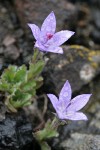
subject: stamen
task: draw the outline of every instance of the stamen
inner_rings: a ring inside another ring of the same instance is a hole
[[[54,36],[52,34],[48,33],[46,35],[48,40],[52,38]]]

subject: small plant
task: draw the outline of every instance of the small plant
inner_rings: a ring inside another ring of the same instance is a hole
[[[55,119],[53,121],[49,120],[47,122],[45,125],[44,129],[38,131],[34,133],[33,133],[35,137],[38,141],[41,147],[41,150],[50,150],[50,148],[46,141],[47,139],[55,137],[58,137],[59,133],[57,131],[58,126],[57,122],[57,118],[53,118]]]
[[[86,116],[86,115],[81,112],[76,112],[78,111],[84,107],[87,103],[88,102],[91,95],[92,94],[84,94],[77,96],[71,100],[71,96],[72,92],[70,84],[68,81],[66,81],[60,93],[59,98],[59,100],[55,95],[51,94],[47,94],[48,98],[49,97],[52,104],[56,112],[55,116],[53,121],[48,121],[46,124],[44,129],[36,132],[35,135],[36,139],[39,141],[42,150],[46,150],[50,149],[48,143],[47,145],[46,140],[53,137],[57,137],[59,135],[57,131],[58,127],[67,123],[67,120],[77,120],[75,121],[80,120],[88,120]]]
[[[34,51],[34,56],[29,64],[29,68],[27,69],[28,68],[24,65],[18,67],[14,65],[10,65],[7,69],[6,68],[1,76],[0,83],[0,91],[4,92],[5,94],[5,103],[9,110],[13,112],[16,112],[18,108],[19,108],[30,105],[32,101],[32,97],[35,97],[36,93],[36,90],[42,85],[43,79],[40,75],[41,71],[42,72],[44,65],[44,61],[42,60],[36,60],[38,55],[38,52],[36,51]]]
[[[68,120],[87,120],[87,119],[86,115],[81,112],[78,111],[85,106],[89,100],[91,94],[86,94],[80,95],[71,100],[71,96],[72,92],[70,84],[67,80],[66,82],[60,93],[59,98],[59,100],[55,95],[51,94],[47,94],[56,112],[54,119],[51,122],[49,119],[45,125],[44,129],[38,131],[34,133],[34,135],[39,142],[42,150],[51,150],[51,149],[47,143],[46,140],[49,138],[56,137],[59,135],[57,131],[59,125],[64,125],[67,121]],[[55,16],[53,12],[51,12],[44,21],[40,30],[39,27],[34,24],[28,24],[32,31],[33,35],[36,40],[35,45],[35,47],[39,48],[40,51],[45,52],[49,52],[58,53],[62,54],[63,52],[62,48],[58,46],[60,46],[61,45],[71,37],[74,33],[74,32],[66,30],[55,33],[56,25],[56,21]]]

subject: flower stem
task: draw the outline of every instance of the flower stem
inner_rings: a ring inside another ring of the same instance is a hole
[[[51,126],[52,128],[57,130],[57,129],[59,126],[61,122],[60,121],[57,117],[55,117],[52,122]]]
[[[35,63],[39,60],[43,60],[43,54],[41,53],[40,52],[37,48],[34,48],[34,53],[32,58],[31,63]]]

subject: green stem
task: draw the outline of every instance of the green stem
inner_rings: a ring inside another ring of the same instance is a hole
[[[43,60],[43,56],[42,53],[39,52],[41,51],[36,48],[34,48],[34,53],[32,58],[31,63],[35,63],[39,60]]]
[[[53,120],[51,125],[52,129],[56,129],[57,131],[57,127],[58,128],[60,124],[60,121],[56,116]]]

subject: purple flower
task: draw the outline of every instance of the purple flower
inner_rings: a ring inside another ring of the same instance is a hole
[[[51,94],[47,94],[50,99],[51,102],[53,106],[56,111],[58,118],[62,120],[68,119],[71,120],[87,120],[87,119],[86,115],[81,112],[77,112],[81,109],[86,105],[89,100],[89,99],[91,95],[92,94],[84,94],[77,96],[71,100],[71,96],[72,92],[71,87],[68,81],[67,80],[63,87],[61,91],[59,97],[59,101],[58,99],[55,95]]]
[[[34,37],[36,40],[35,47],[39,48],[39,50],[44,52],[44,51],[48,52],[59,53],[63,53],[63,51],[61,47],[58,47],[61,45],[71,37],[74,33],[74,32],[66,30],[55,33],[56,27],[56,19],[54,13],[55,12],[51,12],[44,21],[42,25],[41,29],[37,26],[34,24],[28,24],[28,25],[31,29]]]

